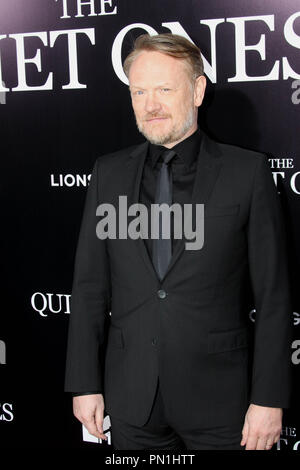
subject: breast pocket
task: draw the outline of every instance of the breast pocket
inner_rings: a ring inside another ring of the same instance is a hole
[[[209,217],[218,217],[238,214],[240,208],[240,204],[229,205],[221,206],[213,206],[205,205],[204,203],[204,218]]]

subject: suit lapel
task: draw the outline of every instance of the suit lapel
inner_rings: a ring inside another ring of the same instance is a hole
[[[201,143],[197,161],[196,173],[194,183],[191,200],[192,205],[203,203],[204,204],[207,202],[212,192],[220,170],[221,166],[220,152],[218,147],[202,130],[202,136]],[[184,251],[186,242],[190,242],[183,233],[182,239],[178,240],[165,276],[166,277]],[[196,227],[195,215],[194,208],[193,210],[192,230],[194,231]]]
[[[128,178],[127,185],[128,207],[139,202],[139,196],[142,177],[144,165],[148,151],[149,143],[150,142],[146,141],[134,149],[131,153],[127,162]],[[155,269],[149,256],[147,248],[143,238],[138,238],[135,242],[137,246],[139,253],[154,279],[157,281],[159,280]]]
[[[192,194],[191,201],[193,205],[207,202],[212,192],[221,167],[220,151],[218,145],[202,131],[203,135],[197,160],[196,172]],[[127,162],[128,177],[127,184],[128,206],[139,202],[139,197],[141,182],[145,160],[147,155],[149,143],[146,141],[134,149],[131,153]],[[177,241],[169,266],[163,279],[159,281],[156,271],[149,256],[147,248],[143,239],[139,237],[136,241],[139,252],[151,274],[159,282],[163,282],[168,274],[175,264],[183,252],[185,247],[185,242],[191,241],[185,237],[183,232],[183,238]],[[195,218],[193,214],[193,230],[195,230]]]

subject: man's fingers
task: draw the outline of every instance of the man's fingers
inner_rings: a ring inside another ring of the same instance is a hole
[[[255,434],[253,434],[249,433],[246,445],[246,450],[256,450],[258,438],[259,437]]]
[[[276,434],[278,435],[275,435],[274,440],[274,444],[276,444],[280,439],[280,434]]]
[[[102,407],[98,406],[97,405],[95,416],[95,422],[98,432],[100,433],[101,439],[107,440],[107,436],[103,433],[103,428],[104,414],[104,410]]]
[[[75,416],[86,428],[89,433],[100,439],[107,440],[107,436],[103,432],[103,424],[104,406],[104,402],[102,394],[91,394],[89,395],[79,396],[73,398],[73,411]]]
[[[267,438],[265,437],[259,437],[257,441],[256,450],[266,450],[267,442]]]
[[[272,437],[268,436],[261,436],[253,434],[248,438],[246,449],[247,450],[269,450],[272,448],[274,441]]]
[[[95,420],[94,418],[90,420],[84,420],[83,423],[86,428],[90,434],[91,434],[98,438],[104,439],[103,434],[98,431]]]
[[[269,438],[268,440],[267,438],[266,446],[266,450],[270,450],[273,446],[274,442],[274,439],[273,438]]]
[[[245,422],[244,425],[242,432],[242,439],[240,443],[241,446],[247,445],[246,444],[248,437],[249,426],[247,422]]]

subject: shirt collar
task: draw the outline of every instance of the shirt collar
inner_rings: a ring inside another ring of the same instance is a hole
[[[176,152],[180,159],[185,165],[189,169],[193,163],[197,158],[199,152],[202,135],[200,128],[198,127],[196,131],[188,137],[171,148],[173,150]],[[154,168],[161,155],[162,151],[168,150],[168,148],[162,145],[158,145],[150,143],[149,146],[149,156],[151,160],[151,164],[152,168]]]

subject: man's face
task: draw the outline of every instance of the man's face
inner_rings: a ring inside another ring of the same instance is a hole
[[[205,77],[203,76],[196,80],[194,87],[191,83],[186,63],[182,60],[177,59],[162,53],[154,51],[142,51],[131,65],[129,73],[129,85],[134,113],[139,131],[151,142],[155,144],[175,144],[194,132],[197,127],[197,117],[198,107],[202,102],[205,86]]]

